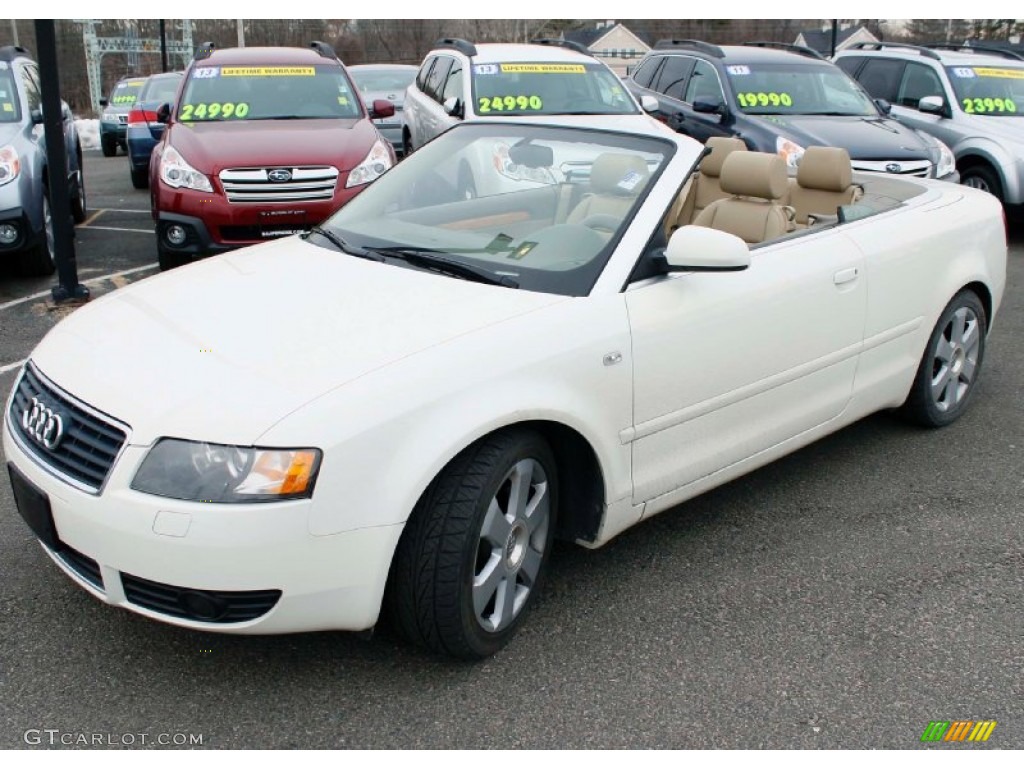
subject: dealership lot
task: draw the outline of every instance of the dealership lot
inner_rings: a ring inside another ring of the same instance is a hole
[[[1024,747],[1021,637],[1024,627],[1024,535],[1021,531],[1024,367],[1024,231],[1013,232],[1008,290],[975,400],[964,418],[944,431],[921,432],[881,414],[640,526],[596,553],[562,545],[533,615],[510,647],[489,661],[469,666],[434,659],[394,640],[385,628],[370,641],[338,634],[253,638],[210,635],[176,629],[101,605],[75,586],[48,560],[16,513],[6,481],[0,486],[0,747],[21,747],[30,728],[89,734],[202,734],[204,747],[272,747],[914,747],[932,720],[997,720],[987,747]],[[94,216],[78,232],[78,266],[96,296],[156,270],[148,193],[131,190],[125,159],[87,153],[86,174]],[[21,280],[4,271],[0,285],[0,390],[6,399],[20,360],[67,309],[50,311],[42,298],[20,300],[49,288],[53,280]],[[939,743],[928,748],[984,748]]]

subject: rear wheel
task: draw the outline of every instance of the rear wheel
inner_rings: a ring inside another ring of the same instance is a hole
[[[558,494],[555,458],[546,442],[532,430],[515,429],[487,436],[463,451],[441,472],[420,499],[407,524],[396,551],[389,582],[386,609],[393,625],[408,639],[443,654],[466,659],[480,659],[492,655],[508,643],[522,621],[539,588],[553,543]]]
[[[104,157],[113,157],[117,154],[118,142],[116,138],[105,135],[101,137],[101,144],[102,152]]]
[[[984,308],[974,291],[965,290],[956,295],[944,310],[931,335],[908,398],[902,409],[904,415],[916,423],[929,427],[940,427],[952,423],[963,413],[976,386],[985,352],[987,321]]]
[[[135,189],[144,189],[148,188],[148,169],[140,169],[130,168],[131,181]]]
[[[54,246],[53,221],[48,196],[48,191],[44,186],[42,205],[44,230],[43,235],[37,245],[21,253],[19,257],[20,272],[27,276],[47,276],[53,274],[55,270],[55,264],[53,256]]]

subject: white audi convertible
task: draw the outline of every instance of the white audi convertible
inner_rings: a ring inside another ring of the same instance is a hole
[[[155,619],[195,629],[250,634],[370,629],[385,615],[403,635],[444,655],[483,658],[508,643],[538,592],[556,537],[596,548],[641,521],[881,409],[896,409],[927,428],[949,425],[969,406],[1005,286],[1006,242],[1000,202],[978,190],[917,178],[853,175],[844,149],[809,147],[793,177],[778,156],[751,152],[735,140],[712,140],[708,147],[644,124],[602,115],[459,125],[419,150],[311,232],[222,255],[139,282],[81,308],[48,334],[21,370],[5,409],[3,444],[18,510],[57,566],[95,598]],[[503,150],[488,172],[532,183],[478,185],[501,192],[467,199],[457,181],[463,159],[492,155]]]

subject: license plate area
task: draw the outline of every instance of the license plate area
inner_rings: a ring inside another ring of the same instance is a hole
[[[53,518],[51,507],[47,494],[38,488],[19,471],[12,463],[7,463],[8,470],[16,506],[20,515],[33,532],[45,545],[54,550],[59,549],[59,542]]]

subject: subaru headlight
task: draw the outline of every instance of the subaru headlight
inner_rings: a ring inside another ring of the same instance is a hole
[[[0,186],[16,179],[20,173],[20,159],[17,151],[10,145],[0,147]]]
[[[362,162],[350,171],[346,184],[346,188],[366,184],[378,178],[392,167],[391,154],[387,145],[382,141],[378,139]]]
[[[778,136],[776,143],[776,151],[785,161],[788,167],[795,169],[798,165],[805,151],[803,147],[792,141]]]
[[[495,147],[492,160],[496,170],[504,176],[515,181],[530,181],[542,184],[553,184],[557,183],[551,170],[546,167],[531,167],[513,162],[510,158],[509,147],[503,143],[497,143]]]
[[[244,503],[278,501],[311,497],[321,459],[321,452],[317,449],[275,449],[234,446],[161,438],[147,454],[131,483],[131,489],[145,493],[182,500],[218,503]]]
[[[940,179],[952,173],[956,170],[956,162],[954,154],[947,145],[935,138],[939,151],[939,159],[936,168],[935,178]]]
[[[164,183],[173,188],[187,188],[205,192],[213,192],[209,178],[188,164],[176,149],[168,147],[163,150],[159,165],[159,176]]]

